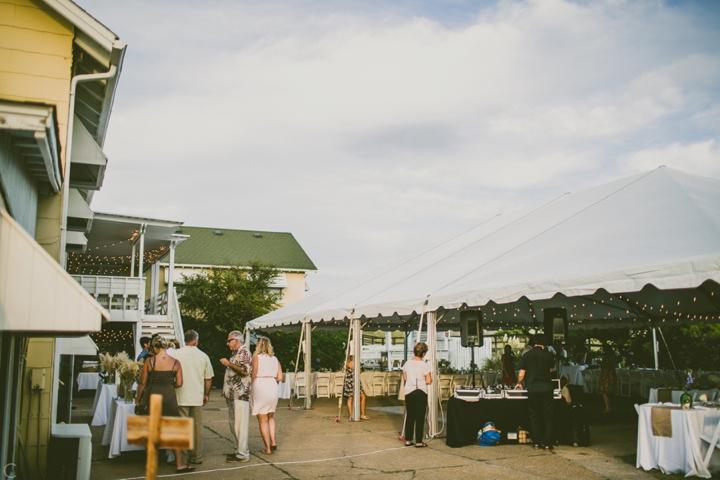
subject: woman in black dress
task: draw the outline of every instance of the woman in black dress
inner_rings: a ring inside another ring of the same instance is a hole
[[[162,337],[155,337],[152,341],[150,348],[154,352],[154,356],[146,358],[143,368],[137,396],[136,403],[143,399],[143,393],[147,389],[145,401],[149,404],[150,395],[155,394],[162,394],[162,415],[172,417],[180,416],[175,390],[183,385],[182,365],[166,353],[170,342]],[[178,473],[195,471],[194,467],[182,463],[182,451],[175,448],[176,467]]]

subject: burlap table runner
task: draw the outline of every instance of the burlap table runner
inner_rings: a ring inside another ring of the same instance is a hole
[[[672,422],[671,418],[672,410],[678,409],[681,407],[652,407],[651,412],[651,423],[652,431],[654,436],[671,437],[673,436],[672,427]]]

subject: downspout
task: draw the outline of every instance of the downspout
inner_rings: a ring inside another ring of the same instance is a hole
[[[67,244],[67,219],[69,196],[69,182],[72,153],[72,141],[74,128],[75,108],[75,98],[78,84],[93,81],[113,79],[119,72],[118,65],[111,64],[107,72],[101,73],[77,75],[72,78],[71,83],[68,112],[68,116],[65,151],[65,159],[63,183],[64,188],[63,193],[61,226],[60,259],[60,264],[65,270],[67,262],[65,249]],[[124,43],[116,41],[110,56],[118,56],[114,54],[119,51],[119,58],[122,59],[125,46]],[[120,43],[122,48],[117,48]]]

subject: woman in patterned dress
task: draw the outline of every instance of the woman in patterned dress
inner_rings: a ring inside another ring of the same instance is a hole
[[[347,404],[349,413],[349,417],[352,421],[352,410],[354,391],[354,364],[353,357],[350,355],[345,374],[345,379],[343,391],[343,396],[348,397]],[[370,420],[372,419],[365,414],[366,400],[366,396],[361,383],[360,387],[361,413],[360,420]]]

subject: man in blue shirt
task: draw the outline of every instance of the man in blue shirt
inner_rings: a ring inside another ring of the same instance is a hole
[[[137,362],[141,360],[147,356],[149,352],[149,346],[151,339],[150,337],[141,337],[140,342],[140,343],[143,348],[143,349],[140,353],[137,358]]]
[[[536,335],[534,348],[521,357],[519,365],[518,383],[515,388],[521,388],[524,379],[528,397],[529,414],[531,426],[531,435],[534,441],[534,447],[537,451],[543,445],[546,451],[552,451],[554,442],[553,433],[553,384],[551,375],[555,362],[555,356],[546,350],[545,339],[542,335]]]

